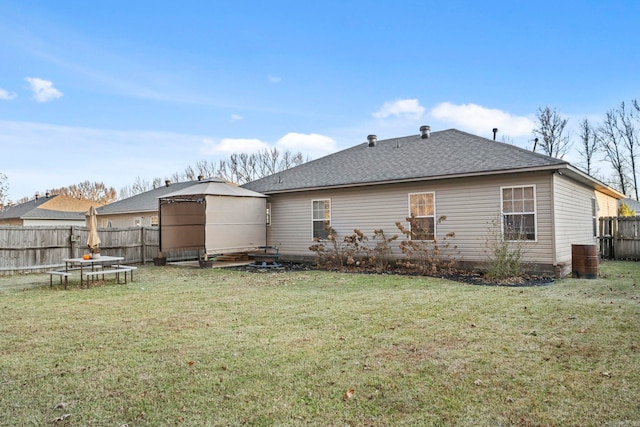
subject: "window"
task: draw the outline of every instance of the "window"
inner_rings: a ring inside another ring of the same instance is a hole
[[[159,217],[156,215],[152,215],[150,219],[150,225],[153,226],[158,226],[159,224]]]
[[[266,203],[266,225],[269,226],[271,225],[271,203]]]
[[[502,200],[503,234],[506,240],[536,240],[536,213],[535,186],[523,186],[521,187],[503,187],[501,195]]]
[[[409,194],[409,215],[413,218],[411,222],[411,236],[412,240],[434,240],[435,232],[435,193],[415,193]]]
[[[598,236],[598,226],[597,207],[597,203],[596,198],[592,198],[592,212],[593,232],[593,236],[596,237]]]
[[[328,237],[328,232],[327,228],[331,225],[331,203],[329,198],[324,200],[312,200],[312,218],[313,238],[323,240]]]

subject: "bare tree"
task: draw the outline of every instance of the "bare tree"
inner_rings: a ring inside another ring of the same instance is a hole
[[[565,131],[568,119],[562,117],[554,107],[553,111],[548,105],[543,108],[539,108],[537,112],[537,126],[532,132],[540,138],[540,146],[547,155],[558,158],[563,158],[571,147],[569,136]]]
[[[83,182],[66,187],[49,189],[48,192],[52,194],[61,194],[76,198],[92,200],[106,204],[115,201],[117,197],[116,190],[112,187],[107,187],[103,182],[91,182],[87,180]]]
[[[293,153],[288,150],[282,152],[275,147],[271,149],[265,149],[256,153],[233,153],[226,159],[222,159],[217,162],[204,160],[197,162],[194,166],[190,166],[185,169],[184,174],[187,180],[195,180],[198,176],[211,177],[218,177],[234,183],[242,184],[285,170],[303,163],[305,161],[301,152]]]
[[[629,113],[627,118],[625,121],[625,143],[629,155],[629,159],[634,187],[636,200],[639,200],[638,195],[637,167],[636,166],[636,151],[638,143],[638,137],[634,126],[634,122],[640,125],[640,105],[637,99],[632,99],[632,109]],[[624,102],[620,105],[624,113]]]
[[[584,161],[587,174],[591,175],[595,172],[593,168],[594,155],[598,152],[599,148],[598,139],[596,135],[595,130],[587,118],[584,118],[580,125],[580,135],[581,147],[578,151]]]
[[[627,161],[624,147],[619,130],[621,127],[618,121],[618,113],[614,110],[610,110],[606,113],[604,121],[597,131],[597,137],[599,142],[605,153],[605,158],[611,165],[616,175],[618,188],[623,194],[627,195]]]
[[[1,210],[5,203],[5,198],[6,198],[9,187],[7,175],[1,172],[0,173],[0,210]]]

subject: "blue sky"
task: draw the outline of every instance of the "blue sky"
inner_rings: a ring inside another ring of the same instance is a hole
[[[0,171],[8,176],[9,201],[89,179],[120,189],[137,179],[166,178],[201,160],[213,161],[237,152],[273,147],[302,152],[312,159],[365,141],[369,133],[383,139],[419,133],[419,125],[430,124],[432,131],[455,128],[491,138],[494,126],[500,128],[498,139],[531,149],[536,108],[547,105],[557,108],[575,129],[584,116],[596,121],[608,110],[640,95],[640,57],[638,53],[640,1],[378,1],[266,2],[142,1],[0,1]],[[577,164],[575,152],[566,158]]]

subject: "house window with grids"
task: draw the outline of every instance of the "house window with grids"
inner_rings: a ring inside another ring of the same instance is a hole
[[[411,240],[434,240],[435,232],[435,193],[431,192],[415,193],[409,194],[409,214],[411,218]]]
[[[535,186],[520,186],[518,187],[502,187],[501,192],[502,216],[503,237],[508,241],[523,240],[536,241],[536,209]]]
[[[328,236],[328,229],[331,223],[331,203],[330,199],[325,199],[321,200],[312,200],[312,234],[313,239],[325,240]]]

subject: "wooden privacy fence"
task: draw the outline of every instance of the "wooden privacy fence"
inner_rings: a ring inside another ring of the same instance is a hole
[[[599,219],[600,241],[600,255],[603,259],[626,260],[640,260],[640,217],[603,217]]]
[[[88,228],[83,226],[0,226],[0,275],[31,271],[35,272],[57,267],[63,266],[61,259],[79,257],[88,252],[87,244]],[[100,248],[102,254],[112,256],[121,256],[125,258],[124,263],[133,264],[138,264],[152,261],[158,255],[159,241],[159,231],[157,227],[131,227],[129,228],[99,228],[98,232],[101,240]]]

